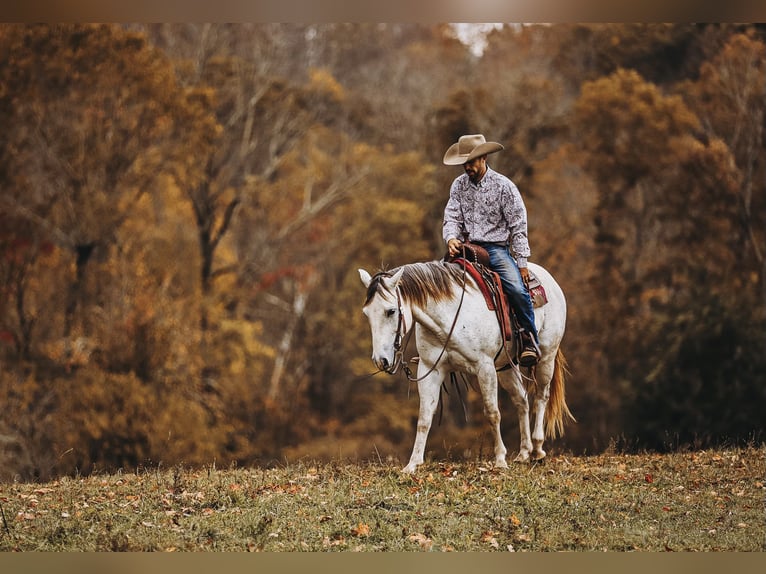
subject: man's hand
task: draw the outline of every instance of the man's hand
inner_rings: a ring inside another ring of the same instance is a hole
[[[453,238],[448,241],[447,245],[450,256],[455,256],[462,251],[461,250],[462,242],[455,238]]]
[[[522,267],[524,268],[519,268],[520,273],[525,286],[526,286],[527,290],[529,290],[529,282],[530,280],[529,271],[527,267]]]

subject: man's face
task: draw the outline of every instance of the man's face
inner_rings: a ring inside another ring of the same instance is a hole
[[[473,183],[478,183],[486,170],[486,156],[482,156],[465,163],[464,168],[465,172]]]

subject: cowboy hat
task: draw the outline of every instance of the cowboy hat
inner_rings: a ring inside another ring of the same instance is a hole
[[[444,155],[443,162],[446,165],[461,165],[483,155],[493,153],[504,149],[504,146],[495,142],[487,142],[482,134],[460,136],[458,141],[450,146]]]

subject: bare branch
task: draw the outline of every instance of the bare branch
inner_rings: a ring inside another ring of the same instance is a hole
[[[304,195],[304,204],[299,214],[277,233],[276,240],[283,240],[322,212],[348,195],[357,185],[363,181],[370,172],[370,168],[365,168],[355,173],[351,178],[343,181],[335,180],[330,186],[317,200],[313,202]]]
[[[4,194],[0,194],[0,204],[4,205],[10,211],[45,230],[50,236],[53,241],[60,246],[69,249],[74,249],[76,242],[68,235],[48,220],[40,216],[25,206],[18,203],[12,198]]]

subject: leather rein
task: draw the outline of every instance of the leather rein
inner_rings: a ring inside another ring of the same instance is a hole
[[[433,365],[426,373],[419,377],[415,377],[411,370],[404,359],[403,353],[411,335],[411,331],[408,332],[402,308],[400,290],[397,284],[396,288],[397,304],[399,316],[396,335],[394,341],[394,361],[391,369],[385,371],[391,374],[395,374],[401,366],[410,382],[417,382],[423,380],[434,371],[444,355],[456,325],[463,302],[466,290],[466,276],[467,274],[465,265],[463,266],[462,287],[460,301],[451,326],[441,351]],[[465,245],[461,246],[463,258],[465,258]],[[404,340],[406,333],[406,342]]]

